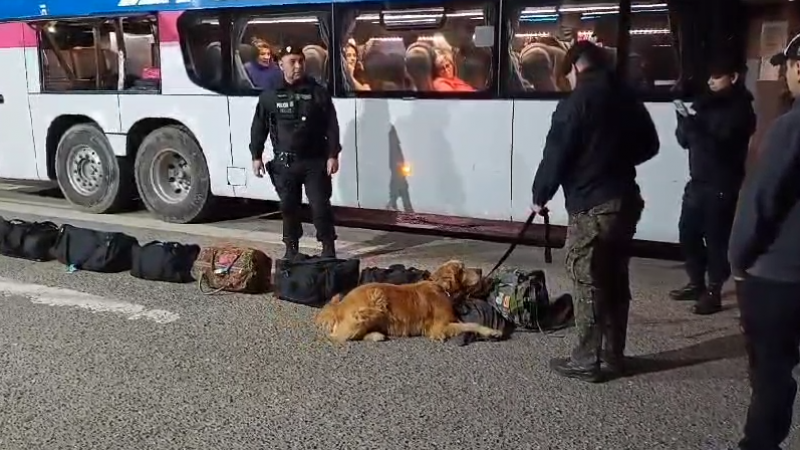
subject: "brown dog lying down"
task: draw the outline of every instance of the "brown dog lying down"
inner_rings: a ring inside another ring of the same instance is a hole
[[[370,283],[362,285],[349,292],[344,298],[336,296],[316,315],[315,322],[329,333],[330,338],[336,341],[360,340],[383,341],[388,336],[426,336],[431,339],[441,341],[463,333],[475,333],[488,338],[496,338],[502,336],[502,330],[497,330],[475,323],[460,323],[454,311],[453,299],[459,298],[481,282],[480,275],[474,270],[466,269],[461,261],[449,261],[432,273],[429,280],[407,285],[395,285],[383,283]]]

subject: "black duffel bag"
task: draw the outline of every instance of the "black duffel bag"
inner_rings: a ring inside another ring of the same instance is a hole
[[[386,283],[398,285],[409,284],[415,283],[421,281],[426,280],[431,276],[429,271],[411,267],[408,268],[401,264],[394,264],[387,268],[369,267],[362,270],[360,275],[359,284],[374,283]]]
[[[131,269],[133,248],[139,245],[137,239],[124,233],[99,231],[67,225],[62,225],[55,249],[56,259],[63,264],[67,265],[70,271],[83,270],[95,272],[112,273],[127,271]]]
[[[316,256],[311,257],[302,254],[291,260],[280,259],[276,261],[276,268],[274,272],[274,292],[279,299],[314,307],[320,307],[327,303],[336,294],[344,295],[357,286],[359,279],[360,259],[350,259],[324,258]]]
[[[59,227],[51,222],[28,222],[16,219],[8,221],[0,218],[0,254],[7,256],[36,261],[49,261],[53,259],[53,249],[59,235]]]
[[[154,241],[141,246],[134,246],[132,250],[132,261],[130,273],[133,277],[151,281],[161,281],[175,283],[185,283],[195,281],[191,273],[193,265],[201,250],[198,245],[173,242]]]

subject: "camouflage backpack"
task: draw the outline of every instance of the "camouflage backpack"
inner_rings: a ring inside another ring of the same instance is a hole
[[[487,300],[509,321],[522,328],[533,330],[540,330],[547,327],[547,316],[550,303],[549,295],[546,285],[544,271],[536,270],[528,272],[515,269],[500,272],[493,280],[493,285]]]

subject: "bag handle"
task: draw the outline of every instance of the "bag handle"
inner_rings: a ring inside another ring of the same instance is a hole
[[[201,293],[205,295],[213,295],[218,293],[224,291],[224,288],[210,289],[210,285],[208,281],[207,277],[205,273],[201,273],[198,279],[198,288]],[[209,290],[204,289],[204,281],[206,286],[209,286]]]
[[[224,291],[224,287],[219,288],[211,290],[204,290],[203,285],[204,280],[206,284],[210,287],[210,284],[208,278],[205,272],[202,272],[198,279],[198,288],[201,293],[207,295],[212,295]],[[214,273],[216,269],[215,268],[216,258],[218,253],[218,249],[213,249],[211,254],[210,269],[211,272]],[[241,250],[238,254],[226,269],[229,271],[242,255],[243,253]]]
[[[489,278],[510,256],[522,240],[525,234],[532,224],[538,213],[532,211],[513,242],[495,265],[487,274],[484,278]],[[550,245],[550,235],[551,229],[549,211],[547,208],[543,208],[538,214],[543,217],[545,230],[544,233],[545,245],[544,249],[545,263],[549,264],[552,263],[552,249]]]

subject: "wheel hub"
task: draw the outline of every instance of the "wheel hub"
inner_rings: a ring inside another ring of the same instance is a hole
[[[80,146],[71,153],[67,165],[69,172],[69,181],[74,190],[82,195],[87,196],[94,194],[101,188],[105,176],[103,164],[97,151],[87,146]]]
[[[178,153],[172,149],[164,149],[154,158],[151,170],[151,178],[154,190],[161,200],[167,203],[174,204],[179,203],[186,199],[191,189],[192,181],[191,165]]]

